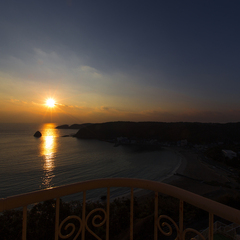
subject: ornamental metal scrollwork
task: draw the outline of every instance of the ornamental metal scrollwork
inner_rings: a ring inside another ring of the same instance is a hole
[[[86,229],[95,237],[99,240],[103,240],[93,232],[88,226],[88,220],[90,216],[94,213],[98,211],[100,211],[104,213],[104,217],[103,219],[101,215],[98,215],[100,214],[94,216],[92,220],[92,225],[95,227],[100,227],[106,222],[107,216],[106,211],[104,209],[100,208],[97,208],[93,210],[87,215],[86,220]],[[98,223],[94,222],[98,219],[102,222]]]
[[[183,235],[183,240],[185,240],[186,233],[188,232],[192,232],[196,234],[202,238],[202,240],[206,240],[204,236],[199,232],[197,230],[190,228],[188,228],[184,230]],[[191,238],[191,240],[196,240],[196,238]]]
[[[174,220],[168,216],[164,215],[160,215],[158,219],[157,225],[159,230],[162,231],[160,232],[166,236],[171,236],[173,232],[172,226],[169,223],[165,222],[162,223],[160,227],[160,220],[163,219],[168,219],[175,227],[177,231],[177,238],[176,236],[175,240],[179,239],[180,235],[179,237],[180,233],[179,228]],[[199,232],[197,230],[190,228],[184,229],[182,239],[185,240],[186,235],[188,232],[192,232],[199,236],[202,240],[206,240],[204,236]],[[167,227],[169,231],[168,232],[164,231],[162,227],[166,227],[165,226]],[[191,240],[198,240],[195,238],[191,238]]]
[[[75,219],[79,221],[80,225],[78,232],[77,231],[76,235],[73,240],[76,240],[79,235],[81,231],[83,226],[82,225],[82,221],[78,216],[72,215],[73,216],[69,216],[64,219],[61,223],[59,227],[59,233],[58,231],[59,237],[63,238],[61,239],[66,239],[72,236],[74,233],[76,229],[76,227],[74,223],[68,223],[64,228],[64,230],[67,230],[68,228],[72,228],[71,232],[66,235],[63,235],[61,232],[61,230],[65,222],[71,219]]]
[[[176,236],[175,240],[179,239],[179,229],[177,225],[173,219],[168,216],[164,215],[160,215],[158,219],[157,225],[159,230],[162,231],[160,232],[166,236],[171,236],[173,232],[172,226],[169,223],[165,222],[162,223],[160,227],[160,220],[163,219],[168,219],[175,227],[177,231],[177,238]],[[166,225],[169,231],[167,232],[162,229],[162,227],[165,227]]]

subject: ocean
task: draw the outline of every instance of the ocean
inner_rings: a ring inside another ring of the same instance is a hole
[[[95,140],[83,140],[71,137],[62,137],[65,135],[70,135],[76,133],[78,129],[56,129],[57,124],[53,123],[37,124],[19,124],[7,123],[5,124],[0,124],[0,198],[5,198],[11,196],[64,185],[92,179],[119,177],[137,178],[160,181],[167,177],[171,176],[181,164],[181,157],[173,152],[165,149],[158,151],[137,151],[133,148],[125,146],[114,147],[111,143]],[[94,191],[88,196],[92,199],[97,199],[104,194],[102,191]],[[110,195],[115,197],[126,193],[126,190],[113,190]],[[42,138],[36,138],[32,135],[38,130],[42,133]],[[73,196],[74,200],[76,200],[77,196]]]

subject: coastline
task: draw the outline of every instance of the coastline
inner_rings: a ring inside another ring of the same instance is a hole
[[[211,198],[215,200],[222,196],[226,194],[236,194],[236,189],[235,189],[238,185],[235,180],[231,177],[228,169],[225,169],[214,166],[207,162],[203,160],[202,156],[192,150],[178,147],[172,147],[168,149],[182,156],[181,163],[175,174],[163,180],[162,182],[169,184],[206,197]]]
[[[207,162],[203,160],[201,155],[193,150],[179,147],[171,147],[165,149],[171,151],[177,154],[181,157],[181,161],[180,166],[176,170],[174,175],[164,177],[161,182],[178,187],[213,200],[218,200],[226,195],[231,196],[235,196],[240,192],[235,188],[239,188],[239,184],[229,175],[229,171],[226,169],[216,167]],[[143,202],[154,197],[154,192],[147,192],[143,190],[136,193],[135,195],[139,201],[139,202]]]

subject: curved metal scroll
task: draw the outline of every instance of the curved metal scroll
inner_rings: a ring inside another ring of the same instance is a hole
[[[179,239],[179,228],[173,219],[166,215],[160,215],[158,219],[157,225],[159,230],[162,231],[160,232],[166,236],[171,236],[173,232],[172,226],[169,223],[165,222],[162,223],[160,227],[160,220],[166,218],[164,219],[168,219],[171,223],[172,222],[175,227],[177,231],[177,238],[176,236],[175,240]],[[163,226],[167,226],[167,227],[169,231],[167,232],[162,229],[162,227],[165,227]]]
[[[106,211],[104,209],[100,208],[97,208],[93,210],[87,215],[86,220],[86,229],[95,237],[99,240],[101,240],[101,238],[94,233],[88,226],[88,220],[90,216],[94,213],[98,211],[100,211],[104,213],[104,218],[101,217],[103,216],[98,215],[100,214],[94,216],[92,220],[92,223],[94,227],[100,227],[106,222],[107,216]],[[98,223],[94,222],[98,219],[102,222]]]
[[[59,233],[58,231],[59,237],[63,238],[61,239],[66,239],[72,236],[74,233],[76,229],[76,226],[72,223],[68,223],[64,228],[64,230],[67,230],[68,228],[72,228],[71,232],[70,233],[66,235],[62,235],[61,230],[65,222],[66,222],[71,219],[75,219],[79,221],[80,225],[78,232],[77,231],[76,235],[73,240],[76,240],[80,233],[82,229],[82,221],[78,216],[72,215],[73,216],[69,216],[64,219],[61,223],[59,227]]]
[[[175,240],[180,239],[180,233],[179,228],[176,223],[173,219],[166,215],[160,215],[158,219],[157,225],[159,230],[162,231],[160,232],[166,236],[171,236],[173,232],[172,226],[169,223],[165,222],[162,223],[160,227],[160,220],[163,219],[168,219],[175,227],[177,231],[177,238],[176,236]],[[190,228],[184,229],[182,239],[185,240],[186,235],[187,234],[185,233],[192,232],[201,237],[202,240],[206,240],[204,236],[199,232],[197,230]],[[166,225],[169,231],[167,232],[162,229]],[[190,239],[193,240],[197,240],[194,238]]]

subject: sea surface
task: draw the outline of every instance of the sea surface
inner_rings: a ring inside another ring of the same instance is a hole
[[[111,143],[95,140],[82,140],[71,137],[62,137],[65,135],[70,135],[75,133],[79,130],[73,129],[56,129],[57,124],[52,123],[40,124],[19,124],[8,123],[4,124],[0,124],[0,198],[5,198],[11,196],[39,190],[78,182],[93,179],[119,177],[137,178],[160,181],[174,173],[181,163],[181,157],[173,152],[165,149],[158,151],[140,151],[130,147],[124,146],[114,147]],[[126,189],[112,189],[110,195],[115,197],[126,193]],[[104,194],[101,190],[89,194],[90,199],[97,199]],[[36,138],[32,135],[38,130],[42,133],[42,138]],[[79,196],[73,196],[74,200]]]

